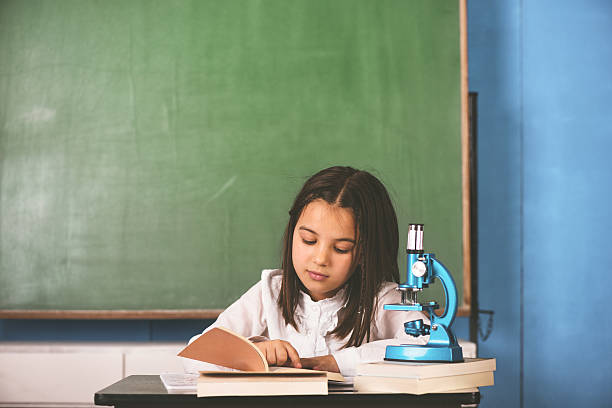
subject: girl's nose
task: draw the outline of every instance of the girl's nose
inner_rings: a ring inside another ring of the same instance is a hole
[[[321,246],[321,248],[320,246],[315,254],[314,261],[317,265],[323,266],[326,266],[328,262],[328,253],[326,249]]]

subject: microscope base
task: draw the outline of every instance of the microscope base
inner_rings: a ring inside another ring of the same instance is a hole
[[[463,362],[463,356],[461,346],[438,347],[432,346],[402,345],[398,345],[396,346],[387,346],[386,349],[385,360],[390,361],[430,362]]]

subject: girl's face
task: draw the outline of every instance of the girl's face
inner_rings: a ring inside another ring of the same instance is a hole
[[[308,204],[303,210],[294,229],[292,247],[292,259],[294,268],[298,276],[311,298],[316,301],[331,297],[346,283],[352,273],[350,269],[353,258],[355,243],[355,224],[352,210],[330,205],[326,201],[319,199]]]

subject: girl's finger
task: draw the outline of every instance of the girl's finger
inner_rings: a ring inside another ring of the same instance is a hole
[[[276,363],[276,354],[274,348],[269,346],[269,347],[266,348],[266,352],[265,355],[269,365],[275,365]]]
[[[282,344],[279,344],[275,349],[276,361],[275,365],[284,365],[287,360],[287,353],[285,349]]]
[[[297,351],[291,344],[287,343],[286,345],[287,345],[286,349],[288,356],[290,359],[293,367],[298,368],[302,368],[299,355]]]

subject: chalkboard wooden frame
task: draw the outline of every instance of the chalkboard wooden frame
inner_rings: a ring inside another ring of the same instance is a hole
[[[471,204],[470,199],[470,177],[468,103],[467,34],[466,0],[458,0],[459,4],[460,30],[461,102],[461,143],[462,179],[462,226],[463,282],[463,296],[458,311],[458,316],[469,316],[471,312],[470,307],[472,303],[471,282],[471,267],[472,263],[471,254],[470,228],[471,224],[470,217]],[[0,318],[7,319],[215,319],[223,309],[191,309],[169,310],[154,309],[146,310],[52,310],[0,309]]]

